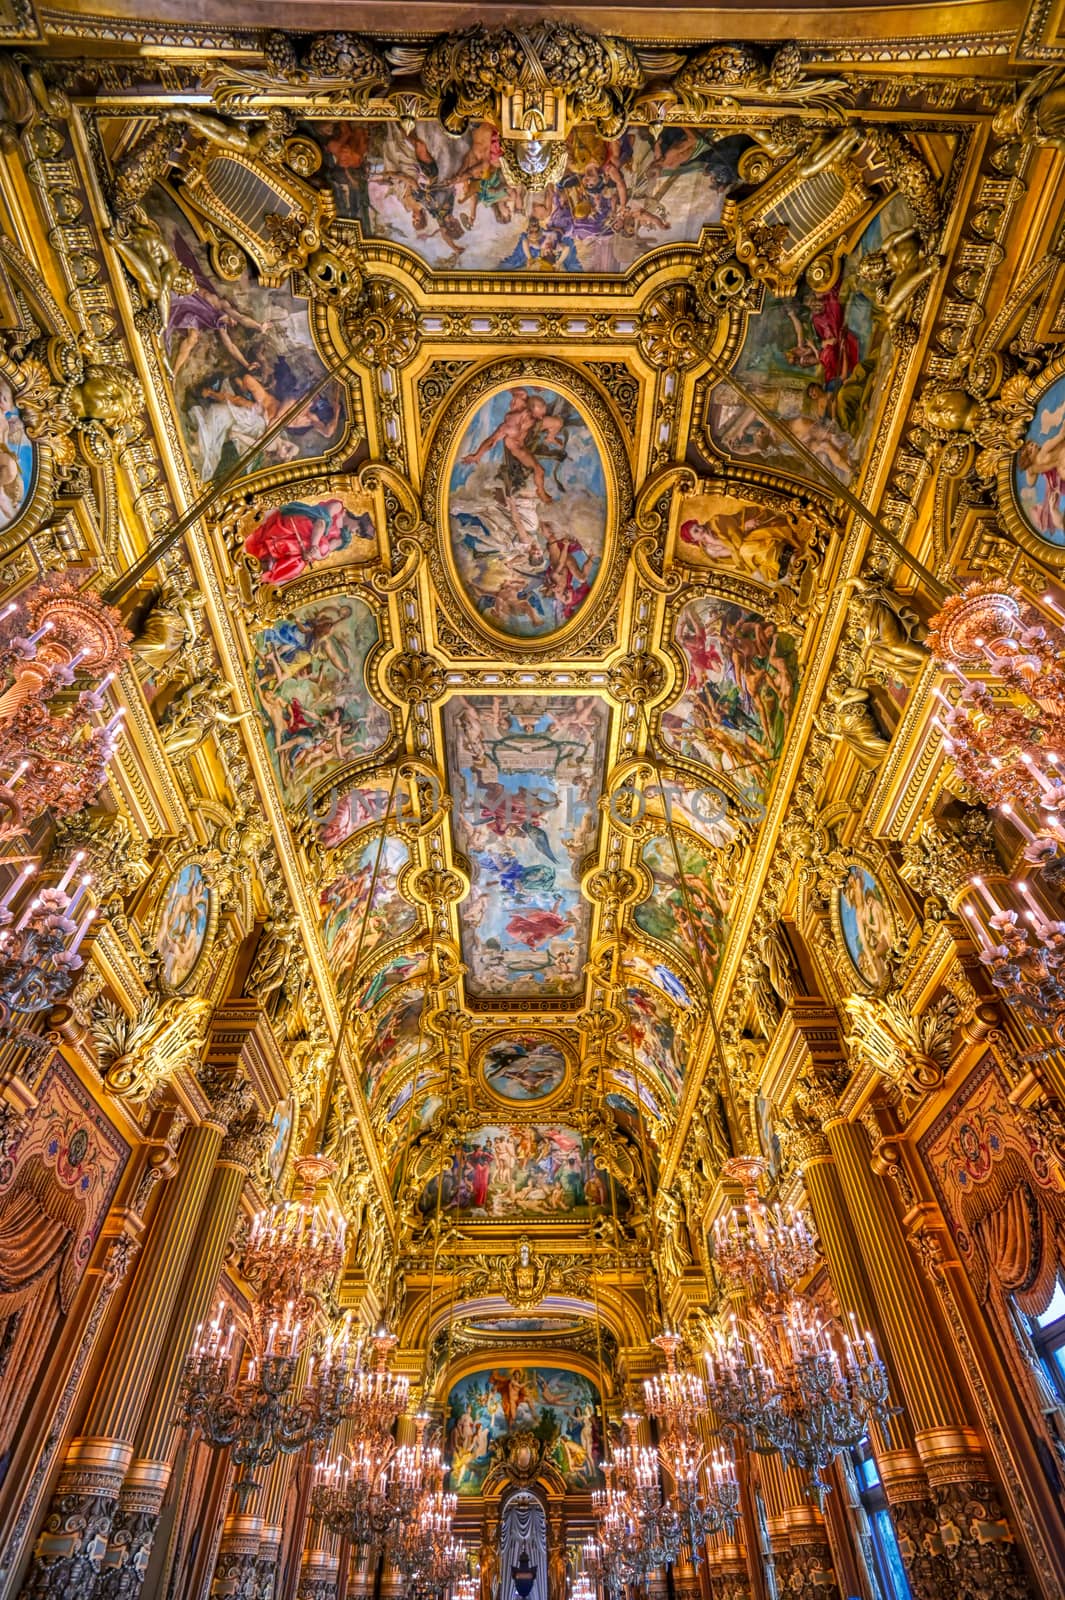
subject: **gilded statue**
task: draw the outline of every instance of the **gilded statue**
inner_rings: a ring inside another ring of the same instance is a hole
[[[160,329],[166,329],[169,319],[171,295],[191,293],[195,286],[192,271],[179,263],[166,241],[158,225],[137,208],[128,219],[124,219],[108,230],[108,239],[138,287],[143,305],[156,308]],[[164,340],[162,344],[163,360],[170,368]]]
[[[1065,83],[1061,66],[1054,64],[1037,73],[1021,91],[1013,104],[1000,110],[994,119],[993,128],[998,138],[1019,138],[1026,143],[1045,144],[1060,149],[1065,147]]]
[[[663,1271],[671,1277],[681,1277],[685,1270],[692,1265],[692,1256],[686,1236],[687,1230],[680,1201],[672,1191],[663,1189],[658,1195],[654,1212],[659,1226],[659,1260]]]
[[[942,264],[942,257],[926,248],[916,228],[895,231],[885,239],[880,248],[865,255],[859,264],[857,277],[863,287],[871,291],[874,302],[891,327],[896,330],[908,320],[912,300],[920,288],[934,277]]]
[[[783,1005],[788,1005],[793,1001],[795,994],[794,967],[790,951],[778,925],[769,925],[761,933],[755,942],[758,956],[767,974],[769,983],[774,993]]]
[[[173,760],[190,756],[203,745],[218,725],[234,725],[246,719],[250,712],[235,713],[224,709],[232,694],[232,687],[220,678],[207,677],[186,685],[167,706],[159,723],[160,737],[164,751]]]
[[[140,383],[132,372],[112,364],[88,362],[85,367],[81,379],[68,386],[67,395],[73,416],[83,425],[98,424],[117,440],[132,435],[143,404],[143,395]]]
[[[863,766],[871,770],[878,770],[890,748],[890,740],[884,736],[874,715],[869,690],[851,683],[829,701],[831,722],[820,714],[814,720],[815,726],[831,740],[843,742],[855,755]]]
[[[293,952],[300,944],[300,924],[296,917],[271,917],[263,928],[247,982],[247,990],[269,1011],[269,1001],[275,1000],[284,986]]]
[[[152,601],[131,646],[135,659],[145,675],[153,679],[157,687],[165,684],[173,674],[173,670],[201,639],[206,601],[201,591],[181,588],[168,582]]]
[[[889,674],[911,677],[928,663],[928,655],[921,641],[927,630],[917,612],[889,587],[883,573],[871,573],[850,579],[845,586],[854,591],[864,607],[863,638],[867,666],[878,668]]]

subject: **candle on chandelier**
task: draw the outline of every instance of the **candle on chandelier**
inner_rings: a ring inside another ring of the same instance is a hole
[[[987,902],[991,909],[992,914],[998,915],[1002,909],[995,900],[986,886],[982,878],[978,876],[973,876],[970,880],[973,886],[977,888]]]
[[[971,903],[963,903],[960,909],[971,919],[979,942],[983,951],[992,949],[993,945],[985,934],[982,924],[979,919],[976,909]]]
[[[29,903],[24,910],[20,919],[16,925],[15,932],[21,932],[34,914],[41,907],[41,899],[38,897]]]
[[[37,863],[33,861],[27,863],[9,886],[0,900],[0,910],[6,909],[12,900],[28,880],[37,870]]]
[[[1008,801],[999,806],[1000,812],[1005,815],[1026,841],[1030,842],[1035,838],[1035,834],[1019,816]]]
[[[1028,905],[1030,918],[1035,924],[1037,932],[1041,932],[1049,923],[1034,897],[1031,893],[1026,882],[1017,883],[1017,888]]]
[[[77,851],[74,855],[67,867],[66,871],[56,887],[61,892],[65,891],[78,866],[85,858],[87,852],[81,851]]]
[[[36,646],[47,634],[53,630],[54,624],[50,618],[38,629],[26,638],[24,642],[27,646]]]
[[[78,888],[70,899],[66,908],[66,916],[71,917],[79,904],[91,882],[91,875],[86,875],[81,878]]]

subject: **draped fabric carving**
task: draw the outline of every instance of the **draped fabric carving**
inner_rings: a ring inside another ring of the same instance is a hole
[[[548,1587],[546,1519],[543,1503],[531,1491],[519,1490],[505,1504],[502,1511],[501,1555],[497,1593],[492,1600],[509,1600],[512,1588],[511,1571],[519,1562],[523,1550],[527,1552],[530,1561],[536,1569],[536,1577],[529,1600],[547,1600]]]

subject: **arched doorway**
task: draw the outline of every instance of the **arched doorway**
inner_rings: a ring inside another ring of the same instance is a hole
[[[499,1568],[497,1584],[492,1600],[516,1600],[511,1571],[519,1563],[524,1552],[537,1573],[528,1600],[549,1600],[548,1577],[547,1520],[543,1501],[533,1488],[523,1486],[513,1490],[501,1503],[499,1534]]]

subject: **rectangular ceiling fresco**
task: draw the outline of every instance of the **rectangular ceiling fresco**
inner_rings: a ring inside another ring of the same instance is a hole
[[[184,276],[176,281],[163,310],[166,316],[163,343],[177,412],[194,469],[205,482],[222,476],[299,396],[306,394],[326,371],[311,337],[307,303],[283,288],[265,289],[248,274],[233,282],[224,282],[214,273],[206,250],[183,213],[156,188],[151,194],[151,213]],[[248,471],[321,455],[338,442],[346,422],[342,385],[336,382],[294,416],[288,426],[251,461]]]
[[[420,1203],[423,1214],[430,1215],[437,1207],[478,1217],[508,1218],[535,1216],[586,1218],[591,1212],[613,1207],[625,1211],[629,1199],[617,1188],[611,1196],[611,1178],[597,1164],[591,1148],[581,1133],[572,1128],[549,1124],[491,1125],[473,1129],[455,1149],[441,1176],[434,1176],[423,1191]],[[442,1179],[443,1191],[438,1200],[437,1191]]]
[[[710,131],[671,125],[655,135],[640,127],[610,141],[585,126],[569,133],[569,166],[559,181],[532,192],[509,185],[502,166],[499,134],[489,123],[476,123],[462,136],[450,136],[437,122],[419,121],[408,132],[395,120],[386,126],[340,121],[308,125],[323,148],[325,172],[340,216],[357,219],[365,236],[382,237],[408,247],[431,267],[455,269],[622,273],[649,250],[661,245],[697,241],[703,227],[720,221],[725,198],[738,182],[737,162],[749,140],[741,134],[717,140]]]
[[[591,908],[579,890],[579,863],[595,846],[609,722],[609,709],[598,696],[490,696],[458,696],[444,707],[444,726],[455,845],[471,862],[472,891],[459,908],[468,993],[482,998],[515,995],[572,996],[581,992],[589,939]]]

